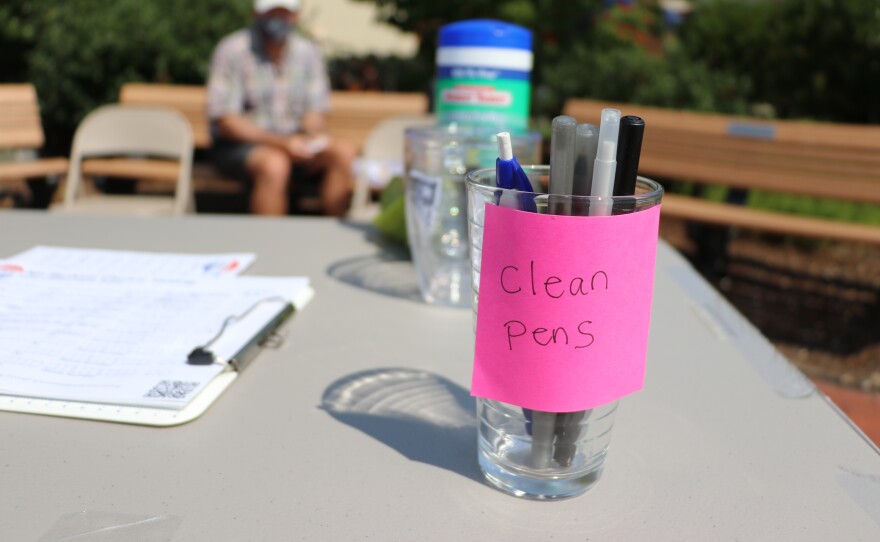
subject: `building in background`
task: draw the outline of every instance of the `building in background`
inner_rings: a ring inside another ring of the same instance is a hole
[[[375,4],[350,0],[304,0],[301,13],[301,22],[321,44],[325,56],[329,58],[372,55],[410,57],[414,55],[418,47],[418,39],[414,34],[402,32],[396,28],[378,21],[376,16],[377,8]]]

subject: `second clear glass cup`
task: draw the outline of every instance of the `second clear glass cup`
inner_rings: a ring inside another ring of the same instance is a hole
[[[502,402],[477,398],[478,424],[478,458],[481,469],[488,482],[501,490],[516,496],[540,500],[555,500],[573,497],[584,493],[598,481],[601,475],[610,441],[618,400],[586,411],[567,413],[555,413],[530,410]],[[472,278],[474,331],[477,319],[485,210],[486,206],[515,202],[522,194],[496,187],[494,169],[471,171],[467,176],[468,218]],[[660,204],[663,188],[654,181],[639,176],[635,195],[612,197],[560,196],[534,193],[528,196],[534,199],[539,213],[547,213],[552,209],[566,209],[568,214],[586,215],[594,208],[594,214],[615,215],[641,211]],[[534,187],[546,187],[549,174],[549,166],[523,166]]]
[[[407,129],[405,133],[405,177],[407,234],[423,299],[428,303],[464,307],[470,306],[471,300],[466,204],[464,178],[467,171],[494,165],[498,153],[495,133],[484,130],[464,129],[450,125],[435,127],[419,127]],[[531,160],[540,152],[541,136],[536,132],[513,135],[514,152]]]

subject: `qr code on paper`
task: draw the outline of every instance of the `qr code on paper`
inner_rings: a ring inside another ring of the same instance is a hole
[[[144,397],[149,398],[160,398],[183,399],[197,387],[199,383],[194,382],[162,380],[153,387],[150,391],[146,393]]]

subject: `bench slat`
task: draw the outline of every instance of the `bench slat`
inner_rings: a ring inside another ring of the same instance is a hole
[[[90,158],[82,161],[81,169],[84,176],[100,176],[145,179],[156,181],[165,181],[176,183],[180,170],[178,161],[155,159],[122,158]]]
[[[38,148],[44,145],[44,136],[42,128],[36,91],[32,84],[1,84],[0,89],[0,148]]]
[[[665,216],[713,224],[753,229],[781,234],[798,235],[827,238],[845,241],[863,242],[880,245],[880,227],[847,223],[817,218],[805,217],[723,204],[676,194],[664,194],[660,213]]]
[[[5,125],[8,123],[15,123],[39,121],[39,109],[35,102],[29,104],[17,102],[7,102],[5,103],[0,103],[0,124]]]
[[[745,165],[750,168],[750,174],[776,176],[776,188],[798,192],[811,192],[811,187],[803,185],[805,179],[836,186],[840,189],[835,194],[838,199],[862,200],[865,195],[862,190],[873,185],[876,191],[880,192],[880,179],[875,175],[880,165],[846,160],[823,160],[818,163],[786,156],[781,157],[772,153],[740,154],[716,148],[697,148],[683,149],[675,144],[663,143],[654,138],[650,143],[646,143],[643,150],[643,161],[650,163],[656,160],[681,162],[681,174],[696,163],[706,167],[708,174],[717,170],[719,178],[726,182],[728,172],[739,169]],[[851,192],[846,189],[851,186],[859,188],[860,192]],[[706,178],[705,182],[712,182],[711,178]]]
[[[0,148],[13,148],[30,149],[43,147],[44,141],[42,127],[34,127],[28,129],[11,132],[0,129]]]
[[[664,152],[673,152],[677,154],[696,154],[708,152],[739,157],[758,159],[770,162],[775,161],[787,164],[798,164],[804,167],[834,171],[843,171],[862,168],[880,176],[880,153],[855,149],[847,149],[780,143],[769,144],[765,142],[732,138],[705,137],[678,131],[655,129],[650,134],[646,134],[645,149],[653,152],[654,148],[662,148]]]
[[[880,127],[811,122],[781,121],[767,122],[723,115],[671,110],[637,105],[595,102],[591,100],[568,100],[564,111],[582,121],[597,121],[602,107],[619,107],[624,113],[642,115],[648,122],[639,170],[645,174],[715,184],[857,201],[880,203]],[[729,127],[735,124],[772,129],[772,139],[748,138],[729,135]]]
[[[66,175],[68,167],[68,160],[65,158],[47,158],[21,162],[0,163],[0,179],[26,179],[42,177],[54,175]]]
[[[327,117],[327,130],[332,136],[349,141],[359,152],[371,131],[382,121],[394,116],[423,114],[427,112],[427,97],[420,93],[366,92],[351,92],[333,91],[331,95],[331,110]]]
[[[0,85],[0,102],[4,103],[37,104],[37,96],[35,88],[32,84],[6,84]]]
[[[733,139],[729,131],[737,126],[749,127],[755,134],[764,131],[773,135],[771,140],[775,142],[796,143],[821,147],[825,146],[880,151],[880,127],[872,126],[810,121],[796,121],[784,120],[764,121],[748,117],[740,117],[718,114],[678,110],[631,104],[572,99],[567,101],[563,113],[573,116],[581,122],[599,123],[601,108],[612,107],[620,109],[623,113],[641,116],[649,122],[646,133],[654,126],[666,129],[679,129],[706,136],[721,136]]]
[[[208,192],[222,194],[244,194],[247,190],[246,184],[238,180],[225,177],[219,174],[215,168],[209,164],[203,163],[195,163],[193,166],[193,184],[195,192]]]
[[[695,162],[687,162],[674,158],[659,158],[653,155],[642,156],[639,170],[643,175],[664,177],[740,188],[755,189],[812,196],[876,203],[880,203],[880,190],[874,179],[851,177],[839,179],[833,184],[823,177],[818,178],[805,174],[800,177],[797,184],[792,184],[790,175],[766,171],[743,162],[735,167],[719,168],[717,164],[710,164]]]
[[[11,112],[6,108],[0,108],[0,148],[41,148],[44,143],[44,135],[38,110],[34,109],[27,111],[18,110]]]

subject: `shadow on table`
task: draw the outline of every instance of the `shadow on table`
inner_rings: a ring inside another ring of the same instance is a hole
[[[375,243],[383,250],[379,254],[349,258],[331,264],[326,271],[327,275],[341,282],[389,296],[421,302],[422,300],[419,290],[416,272],[407,250],[401,246],[379,240]]]
[[[409,459],[439,467],[478,481],[482,479],[477,464],[477,426],[474,401],[466,389],[434,373],[402,368],[387,368],[356,373],[343,378],[330,385],[323,395],[321,407],[337,420],[357,429],[394,449]]]

